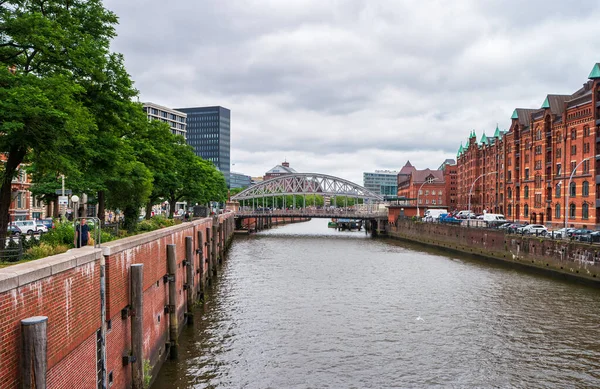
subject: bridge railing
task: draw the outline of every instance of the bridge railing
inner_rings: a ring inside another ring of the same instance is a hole
[[[332,217],[349,218],[355,217],[358,218],[381,217],[387,216],[387,210],[383,210],[371,211],[340,208],[326,209],[310,209],[299,208],[295,209],[278,209],[274,210],[268,209],[245,209],[236,211],[236,215],[260,216],[264,215],[279,216],[295,216],[299,215]]]

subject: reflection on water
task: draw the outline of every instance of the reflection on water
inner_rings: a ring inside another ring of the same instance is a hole
[[[600,387],[600,341],[598,327],[600,316],[600,292],[595,289],[528,274],[409,244],[370,238],[363,232],[341,232],[327,228],[327,220],[314,221],[280,227],[247,237],[236,237],[219,277],[193,327],[186,328],[182,336],[179,362],[166,362],[153,388],[304,388],[543,387]]]

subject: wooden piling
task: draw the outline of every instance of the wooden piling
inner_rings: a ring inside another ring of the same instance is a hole
[[[177,358],[178,352],[178,329],[177,306],[177,286],[176,281],[177,279],[176,244],[167,244],[167,255],[169,283],[169,314],[170,354],[171,359]]]
[[[223,223],[219,223],[218,226],[218,230],[219,246],[218,244],[219,250],[219,258],[218,263],[221,264],[223,263],[224,253],[224,232]]]
[[[205,275],[207,285],[211,285],[212,284],[211,277],[212,279],[213,269],[213,262],[212,239],[213,239],[212,232],[212,227],[210,228],[206,228],[206,237],[207,255],[206,260],[208,263],[208,267],[206,277]]]
[[[194,267],[193,237],[190,236],[185,237],[186,255],[186,284],[187,310],[186,315],[188,324],[193,324],[193,311],[195,299]]]
[[[143,346],[143,264],[134,264],[130,266],[131,288],[130,287],[132,312],[131,319],[131,343],[132,347],[131,354],[135,358],[135,362],[131,363],[132,373],[132,389],[144,389],[144,374],[143,367],[144,363]]]
[[[198,253],[199,257],[198,266],[199,282],[197,290],[197,299],[201,299],[203,296],[205,285],[204,275],[205,275],[204,269],[205,265],[204,260],[204,242],[202,232],[198,230],[197,234],[198,248]]]
[[[26,389],[46,389],[47,357],[47,323],[48,317],[44,316],[36,316],[21,320],[22,341],[21,358],[21,388]]]
[[[213,220],[211,236],[211,242],[212,246],[211,251],[211,256],[212,268],[211,277],[217,275],[217,263],[218,249],[217,251],[218,236],[217,232],[218,228],[218,218],[215,217]]]

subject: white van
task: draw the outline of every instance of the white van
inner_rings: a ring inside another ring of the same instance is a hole
[[[483,219],[486,223],[487,221],[488,226],[496,226],[507,222],[503,214],[497,214],[487,213],[483,215]]]
[[[446,214],[448,213],[447,209],[428,209],[425,213],[423,219],[423,221],[431,221],[438,220],[440,215],[442,214]]]
[[[16,221],[12,223],[20,230],[22,234],[29,234],[31,235],[38,232],[47,232],[47,228],[43,225],[39,224],[37,224],[35,220],[19,220],[21,221]]]

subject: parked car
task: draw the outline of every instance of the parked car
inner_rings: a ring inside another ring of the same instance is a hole
[[[439,223],[456,224],[461,224],[462,222],[462,220],[453,216],[450,214],[441,214],[439,217]]]
[[[502,230],[506,230],[514,223],[508,222],[506,222],[502,224],[497,227],[498,229]]]
[[[576,236],[576,240],[584,242],[595,243],[596,243],[600,242],[600,231],[595,231],[588,234],[584,234]]]
[[[538,224],[530,224],[528,225],[520,228],[518,232],[523,234],[538,235],[542,235],[542,236],[546,235],[548,231],[546,227],[544,225]]]
[[[27,234],[31,235],[42,232],[47,232],[48,230],[45,226],[41,224],[37,224],[35,220],[19,220],[12,223],[19,229],[22,234]]]
[[[568,232],[571,232],[575,230],[576,229],[568,228],[561,228],[561,229],[548,232],[549,237],[556,239],[562,239],[567,237]]]
[[[589,234],[595,231],[587,229],[575,229],[573,230],[568,232],[567,235],[569,238],[577,240],[577,237],[581,235]]]
[[[7,234],[8,235],[12,237],[18,237],[21,235],[21,231],[17,226],[10,224],[12,225],[8,225]]]
[[[511,223],[506,229],[507,232],[510,233],[515,234],[513,233],[517,233],[521,232],[519,230],[527,225],[523,224],[517,223]]]
[[[43,219],[37,220],[38,224],[42,224],[46,226],[47,230],[53,229],[55,228],[55,224],[53,219],[51,218],[47,218]]]
[[[461,210],[463,211],[459,211],[455,216],[456,218],[463,219],[467,219],[471,218],[472,219],[476,217],[475,213],[471,212],[467,210]]]

